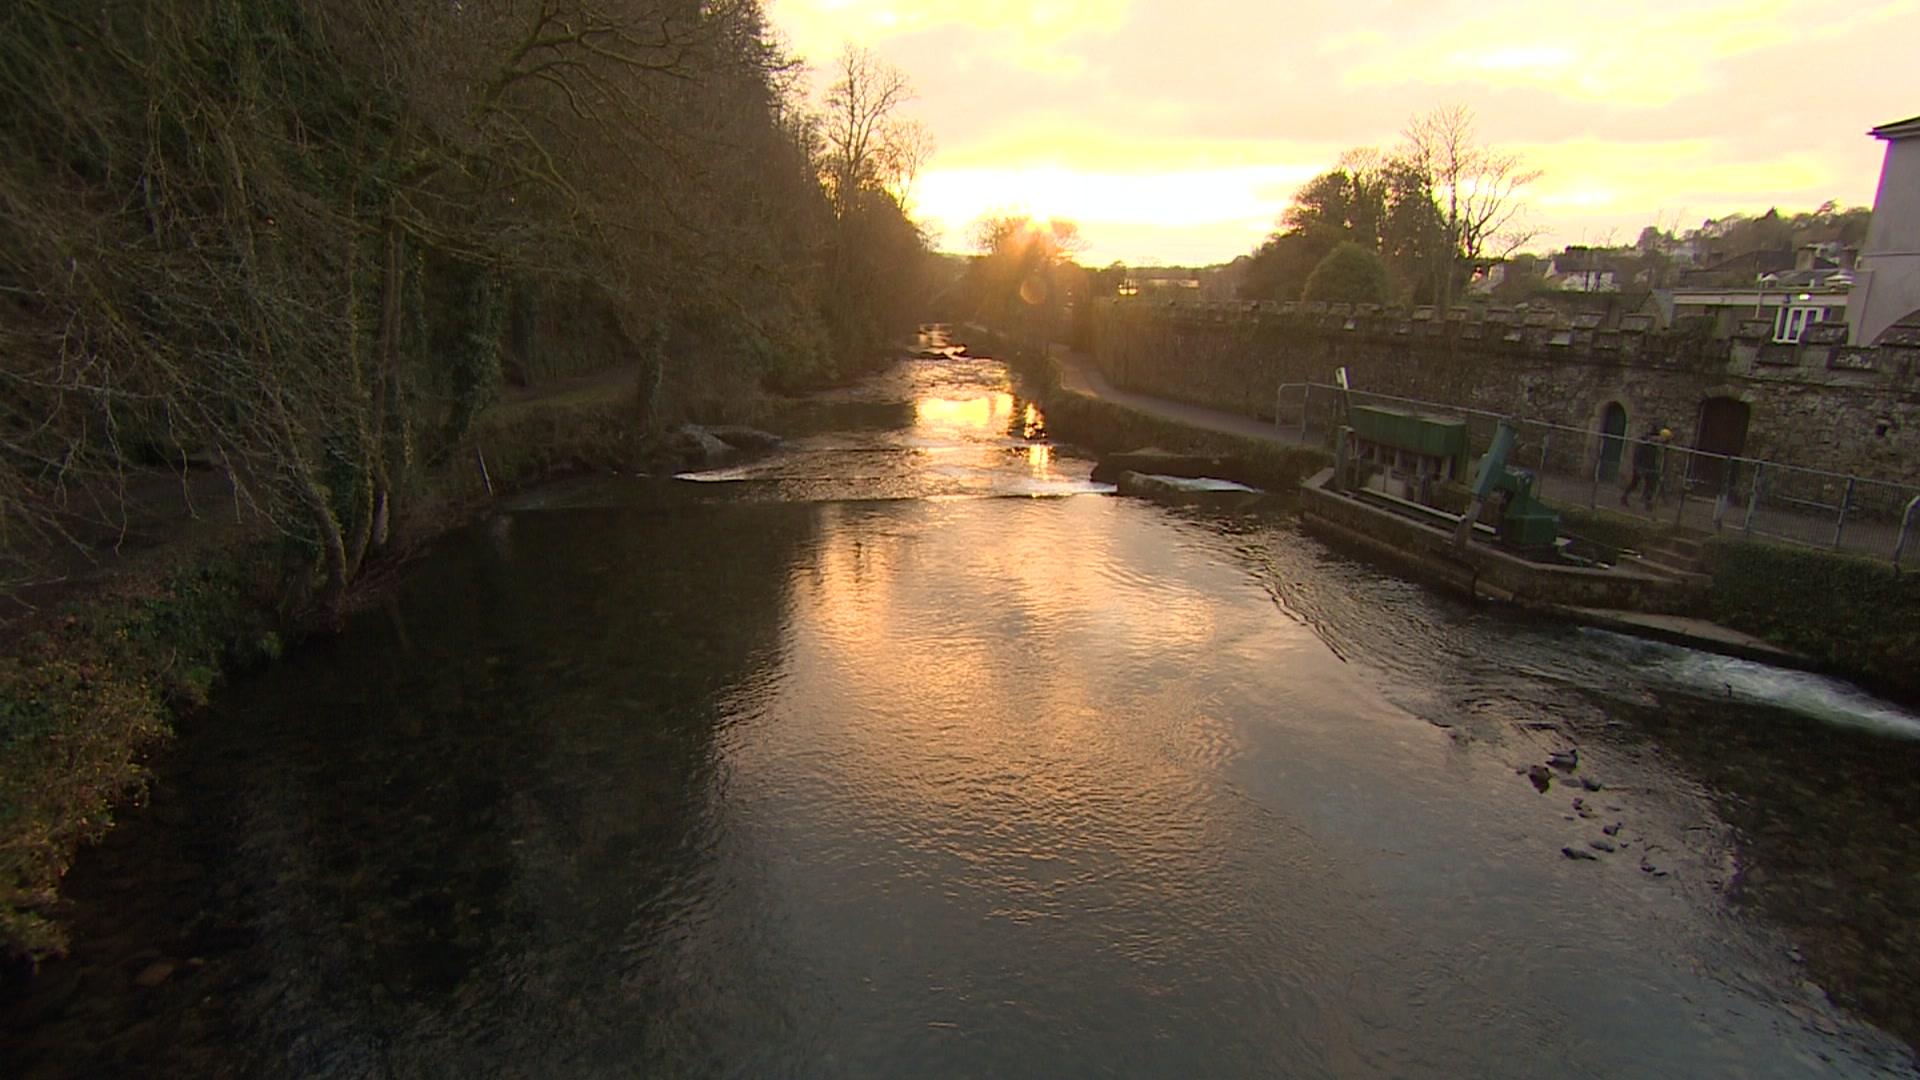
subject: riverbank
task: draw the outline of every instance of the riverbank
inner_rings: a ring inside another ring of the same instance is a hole
[[[6,753],[0,760],[0,960],[31,964],[66,947],[57,909],[59,886],[80,848],[103,837],[123,809],[140,805],[149,777],[143,761],[171,732],[177,715],[201,707],[225,675],[277,659],[287,644],[325,626],[336,615],[313,610],[299,552],[287,539],[259,526],[205,525],[197,518],[177,521],[144,550],[122,557],[7,624],[9,650],[0,660],[0,726]],[[629,373],[501,404],[477,419],[468,451],[440,464],[410,501],[413,511],[395,524],[392,542],[354,586],[361,600],[387,588],[401,564],[434,537],[483,510],[490,498],[574,472],[634,468],[646,451],[636,421],[633,375]]]
[[[0,1038],[19,1077],[595,1071],[896,1074],[933,1055],[959,1071],[1163,1072],[1535,1076],[1573,1060],[1602,1075],[1900,1075],[1908,1056],[1820,995],[1861,1002],[1907,1031],[1912,859],[1897,815],[1911,803],[1919,744],[1842,724],[1874,718],[1818,680],[1462,601],[1314,543],[1290,515],[1102,497],[1084,456],[1027,433],[1040,414],[996,362],[914,361],[808,409],[777,453],[661,489],[622,475],[544,488],[439,541],[351,625],[221,689],[156,761],[150,806],[82,859],[67,884],[72,951],[17,995],[0,993]],[[1777,902],[1807,930],[1798,946],[1759,913]],[[1776,705],[1794,693],[1842,722]]]
[[[1031,353],[981,327],[971,326],[966,330],[1019,377],[1025,390],[1043,405],[1049,434],[1099,455],[1154,448],[1172,453],[1235,459],[1238,475],[1227,478],[1259,487],[1290,501],[1299,481],[1332,463],[1332,455],[1317,447],[1277,444],[1229,424],[1208,427],[1187,418],[1166,415],[1102,397],[1069,384],[1059,357]]]
[[[1909,658],[1920,653],[1920,577],[1895,572],[1883,562],[1847,554],[1743,537],[1682,535],[1666,523],[1608,509],[1557,506],[1566,532],[1616,548],[1646,549],[1678,535],[1701,542],[1701,571],[1708,581],[1697,609],[1680,614],[1723,626],[1730,634],[1709,631],[1686,636],[1691,646],[1749,657],[1763,655],[1766,645],[1790,655],[1794,665],[1855,682],[1873,692],[1908,704],[1920,702],[1920,671]],[[1239,455],[1252,462],[1272,487],[1289,489],[1332,459],[1326,450],[1293,441],[1267,421],[1182,402],[1161,399],[1109,386],[1095,367],[1066,363],[1055,351],[1043,355],[976,325],[968,333],[1002,356],[1035,387],[1060,435],[1105,453],[1154,446],[1183,452]],[[1616,630],[1636,625],[1610,615],[1590,621]],[[1666,625],[1650,636],[1674,641],[1676,628]]]

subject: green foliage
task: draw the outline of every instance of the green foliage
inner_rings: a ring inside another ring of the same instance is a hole
[[[1302,299],[1313,301],[1384,304],[1388,298],[1388,280],[1385,265],[1377,254],[1352,242],[1345,242],[1334,248],[1314,269],[1303,287]]]
[[[1576,504],[1557,504],[1553,507],[1561,516],[1563,534],[1589,540],[1614,549],[1642,549],[1671,532],[1670,527],[1634,515],[1605,508],[1590,509]]]
[[[1426,181],[1405,163],[1372,151],[1350,151],[1338,167],[1314,178],[1296,192],[1281,221],[1282,229],[1254,251],[1239,293],[1249,299],[1291,300],[1300,297],[1314,268],[1342,243],[1354,243],[1381,256],[1389,278],[1388,295],[1430,296],[1434,286],[1433,242],[1439,231],[1439,212]]]
[[[498,398],[503,376],[502,344],[508,315],[508,294],[498,275],[489,269],[468,264],[447,269],[447,289],[455,298],[434,306],[433,321],[439,325],[428,332],[445,357],[444,385],[447,413],[445,436],[450,443],[464,438],[475,416]]]
[[[78,847],[102,835],[111,826],[115,804],[140,795],[146,779],[139,757],[168,734],[172,711],[204,704],[222,669],[268,658],[280,647],[258,593],[276,568],[265,544],[244,552],[210,551],[142,576],[122,580],[108,592],[72,606],[19,641],[0,661],[0,951],[43,957],[64,948],[64,936],[47,911]]]
[[[1831,669],[1910,700],[1920,698],[1920,671],[1913,664],[1920,651],[1920,575],[1896,575],[1886,562],[1820,550],[1741,540],[1715,540],[1709,547],[1713,576],[1709,599],[1714,619],[1812,657]]]
[[[1101,453],[1122,452],[1152,447],[1174,452],[1238,458],[1241,468],[1240,479],[1279,494],[1291,493],[1303,478],[1333,463],[1330,454],[1318,448],[1289,445],[1194,427],[1061,387],[1060,361],[1045,354],[1010,350],[989,335],[983,343],[1000,355],[1009,356],[1025,390],[1042,402],[1050,434]]]

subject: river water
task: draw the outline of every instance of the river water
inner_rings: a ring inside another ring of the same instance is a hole
[[[73,873],[75,949],[0,1014],[11,1075],[461,1076],[1910,1076],[1910,1049],[1861,1015],[1898,1029],[1911,1014],[1904,963],[1913,956],[1915,718],[1834,682],[1531,619],[1457,601],[1325,548],[1273,505],[1165,507],[1108,494],[987,360],[914,361],[795,415],[787,448],[760,462],[670,483],[606,478],[543,490],[442,543],[348,632],[228,689],[159,762],[154,798]],[[1538,789],[1527,768],[1576,748],[1579,762]]]

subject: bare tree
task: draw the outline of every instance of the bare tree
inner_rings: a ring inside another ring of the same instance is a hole
[[[889,189],[903,209],[909,209],[913,185],[926,164],[935,152],[936,144],[932,133],[917,120],[906,120],[897,125],[886,149],[887,157],[886,171],[891,177]]]
[[[1504,257],[1533,239],[1540,231],[1525,222],[1520,192],[1543,174],[1541,170],[1529,167],[1521,156],[1478,143],[1472,110],[1457,104],[1438,108],[1409,120],[1398,156],[1401,162],[1425,182],[1438,208],[1440,236],[1435,239],[1446,260],[1438,295],[1442,309],[1450,304],[1456,272],[1482,259]]]
[[[828,211],[809,162],[778,128],[780,72],[792,64],[768,39],[758,0],[545,0],[508,4],[448,4],[443,0],[346,0],[318,7],[181,3],[121,6],[81,20],[60,0],[0,4],[0,91],[12,104],[0,133],[0,381],[0,582],[32,572],[15,553],[47,546],[73,521],[123,526],[127,464],[214,458],[231,473],[236,500],[315,557],[325,606],[333,607],[387,534],[397,500],[422,468],[457,450],[468,420],[500,383],[499,346],[509,280],[587,293],[636,342],[668,311],[757,330],[808,301],[806,222]],[[69,158],[47,158],[44,146],[69,144]]]
[[[902,120],[897,113],[913,96],[906,74],[880,60],[872,51],[849,44],[837,58],[835,70],[838,77],[826,93],[823,133],[827,148],[824,175],[837,209],[843,214],[858,202],[860,192],[894,188],[903,178],[917,172],[931,146],[921,129]]]

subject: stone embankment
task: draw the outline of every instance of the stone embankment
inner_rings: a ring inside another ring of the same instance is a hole
[[[1699,567],[1707,582],[1697,610],[1667,613],[1657,624],[1611,612],[1568,610],[1564,613],[1594,624],[1744,657],[1799,664],[1852,680],[1898,701],[1920,702],[1920,671],[1910,660],[1920,653],[1920,576],[1894,573],[1885,562],[1844,554],[1732,537],[1698,539]],[[1155,446],[1185,453],[1237,456],[1246,464],[1239,478],[1271,490],[1290,490],[1333,460],[1322,447],[1294,444],[1270,423],[1194,404],[1200,393],[1176,401],[1114,386],[1092,358],[1056,347],[1041,355],[980,327],[968,327],[979,352],[1008,357],[1046,405],[1050,426],[1058,435],[1104,454]],[[1618,548],[1651,550],[1670,539],[1671,526],[1629,514],[1568,508],[1562,519],[1579,534]]]
[[[1130,302],[1102,305],[1095,314],[1090,354],[1102,376],[1117,388],[1259,418],[1273,418],[1281,384],[1332,383],[1335,368],[1346,367],[1355,386],[1366,391],[1446,403],[1585,430],[1600,430],[1602,417],[1615,407],[1632,434],[1655,422],[1675,428],[1684,445],[1898,483],[1910,482],[1920,454],[1920,341],[1905,340],[1864,349],[1844,344],[1844,326],[1814,326],[1798,344],[1775,344],[1767,321],[1743,325],[1731,340],[1655,328],[1649,315],[1579,316],[1489,308],[1399,310],[1325,303],[1164,305]],[[1741,430],[1710,433],[1707,446],[1695,424],[1707,403],[1746,422]],[[1590,460],[1598,445],[1563,446],[1562,453]]]

